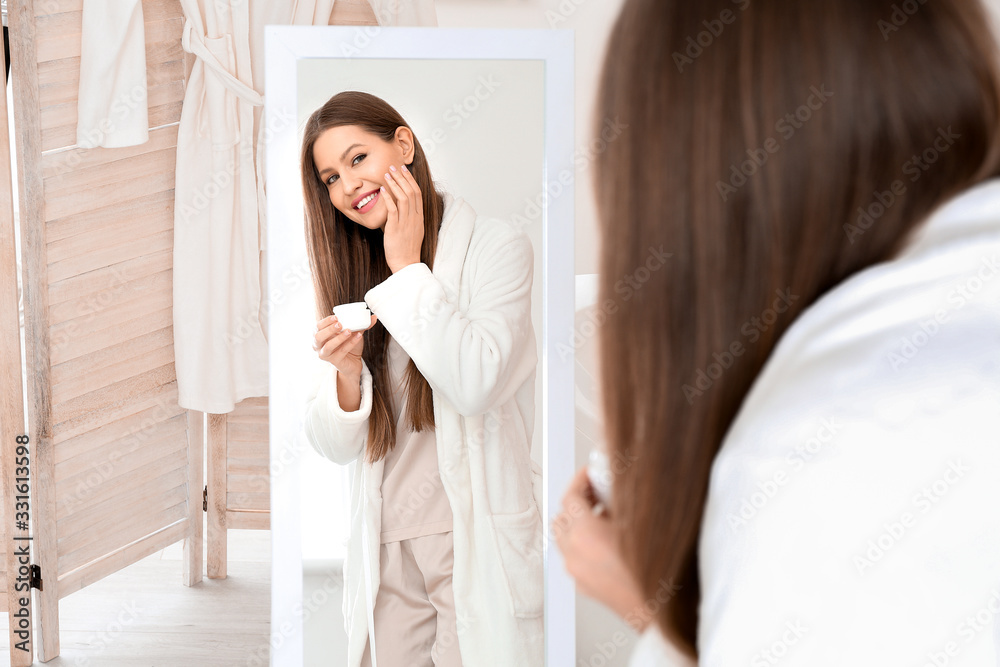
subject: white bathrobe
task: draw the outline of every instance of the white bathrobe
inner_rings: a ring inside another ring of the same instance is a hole
[[[537,358],[530,305],[534,253],[528,237],[501,220],[479,218],[465,201],[445,194],[446,207],[432,273],[423,262],[407,266],[367,292],[365,299],[374,314],[412,359],[432,387],[436,443],[442,482],[453,512],[454,561],[453,583],[460,649],[465,667],[541,667],[543,663],[543,575],[540,468],[530,457]],[[362,402],[358,411],[346,413],[339,408],[335,369],[327,366],[311,396],[305,427],[308,439],[321,454],[340,464],[353,463],[352,526],[344,568],[345,586],[344,615],[349,641],[347,667],[359,666],[370,627],[370,612],[379,587],[380,490],[384,460],[368,466],[363,460],[371,402],[371,374],[365,364],[362,376]],[[370,586],[365,583],[366,564],[370,574]]]
[[[826,294],[791,325],[751,389],[715,460],[700,541],[701,603],[699,633],[700,664],[704,667],[736,665],[830,666],[941,665],[1000,665],[1000,179],[967,191],[934,214],[898,258],[860,272]],[[633,653],[632,666],[686,664],[667,655],[655,630],[648,630]]]

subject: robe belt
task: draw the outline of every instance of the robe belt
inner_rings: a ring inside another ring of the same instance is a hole
[[[214,73],[218,81],[241,100],[253,106],[264,106],[264,96],[240,80],[223,65],[211,51],[204,41],[207,37],[202,31],[200,25],[196,25],[189,19],[185,19],[182,37],[182,48],[202,61],[209,71]],[[261,223],[258,227],[258,249],[262,251],[266,248],[266,203],[263,159],[265,128],[265,123],[262,117],[257,134],[257,158],[255,162],[258,208],[258,218]]]
[[[182,38],[182,45],[183,49],[199,58],[218,78],[223,85],[243,101],[254,106],[262,106],[264,102],[263,96],[239,79],[224,66],[218,60],[205,43],[206,36],[196,29],[190,20],[185,20]]]

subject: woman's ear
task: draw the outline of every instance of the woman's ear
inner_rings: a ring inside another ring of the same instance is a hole
[[[404,164],[411,165],[415,154],[415,144],[413,135],[410,129],[404,126],[399,126],[395,133],[395,138],[397,143],[402,151]]]

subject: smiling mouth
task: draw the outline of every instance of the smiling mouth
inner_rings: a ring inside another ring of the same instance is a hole
[[[378,191],[376,190],[364,196],[354,205],[354,209],[358,211],[365,212],[368,207],[378,198]]]

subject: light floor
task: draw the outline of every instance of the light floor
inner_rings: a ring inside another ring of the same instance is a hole
[[[227,580],[204,580],[192,588],[182,585],[182,545],[177,543],[61,600],[60,605],[60,632],[61,648],[59,657],[43,664],[54,667],[267,667],[268,659],[270,604],[270,531],[229,530]],[[6,612],[0,615],[0,665],[9,667]]]

